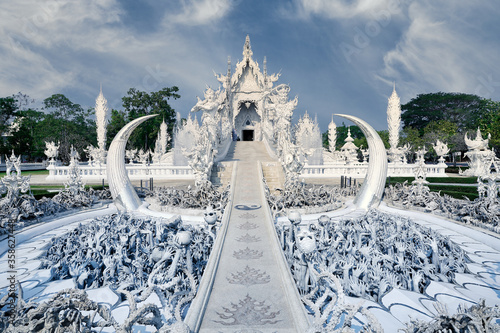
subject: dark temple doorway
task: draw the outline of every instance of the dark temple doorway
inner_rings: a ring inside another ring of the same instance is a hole
[[[254,130],[242,130],[243,141],[254,141]]]

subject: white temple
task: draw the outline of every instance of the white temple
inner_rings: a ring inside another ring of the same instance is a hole
[[[231,123],[237,137],[243,141],[261,141],[263,136],[263,122],[268,121],[274,123],[277,117],[275,110],[270,105],[266,104],[266,99],[276,93],[273,89],[273,85],[278,79],[279,75],[275,74],[267,75],[266,59],[264,57],[263,67],[263,71],[261,71],[257,62],[252,59],[253,53],[251,49],[250,39],[247,35],[243,50],[243,59],[236,64],[234,72],[232,74],[231,61],[228,60],[227,74],[216,75],[217,79],[222,85],[223,91],[219,90],[215,92],[209,87],[205,94],[205,100],[198,99],[198,102],[191,111],[203,111],[218,119],[223,119],[226,117]]]
[[[200,124],[196,118],[189,117],[185,123],[178,122],[173,134],[172,149],[168,152],[167,145],[170,139],[167,133],[167,124],[162,123],[154,151],[141,152],[143,157],[137,160],[133,152],[126,153],[130,161],[127,165],[127,171],[130,178],[140,179],[153,177],[160,178],[188,178],[200,183],[207,181],[214,166],[225,157],[233,140],[250,141],[263,141],[271,154],[279,159],[286,174],[290,164],[290,158],[295,155],[300,161],[300,167],[293,167],[294,173],[302,178],[335,177],[345,176],[363,178],[367,171],[368,150],[361,151],[364,161],[358,160],[358,152],[360,148],[355,146],[350,132],[341,151],[335,151],[336,137],[336,124],[332,121],[328,127],[330,150],[323,149],[321,132],[316,119],[311,119],[307,112],[293,128],[291,122],[293,113],[298,103],[298,97],[289,100],[290,87],[285,84],[274,85],[280,74],[267,74],[267,61],[264,56],[262,71],[254,59],[249,36],[247,36],[243,48],[243,58],[233,68],[229,57],[226,74],[215,74],[220,85],[216,90],[209,87],[205,91],[203,99],[198,99],[190,112],[201,112]],[[389,175],[406,176],[414,176],[414,166],[406,163],[406,155],[411,147],[398,147],[401,118],[400,100],[394,87],[388,101],[387,114],[390,146],[389,153]],[[106,100],[101,90],[96,101],[96,117],[98,132],[98,147],[89,146],[87,150],[90,160],[89,165],[80,167],[83,178],[106,179],[105,155]],[[69,167],[57,166],[52,161],[48,180],[55,180],[69,176]],[[445,163],[437,165],[425,165],[427,176],[444,176]],[[148,159],[151,154],[152,159],[150,164]]]

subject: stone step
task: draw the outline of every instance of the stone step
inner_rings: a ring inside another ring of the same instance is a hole
[[[214,165],[212,169],[212,174],[210,179],[212,183],[213,184],[217,186],[223,186],[225,187],[230,184],[233,167],[233,162],[225,161],[221,161]]]
[[[285,176],[281,164],[278,162],[263,162],[262,167],[263,175],[270,190],[274,191],[278,188],[283,188],[285,180]]]

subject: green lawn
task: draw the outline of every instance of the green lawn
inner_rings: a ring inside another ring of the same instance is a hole
[[[472,200],[476,199],[478,196],[476,184],[477,184],[477,177],[430,177],[425,179],[431,184],[427,185],[431,191],[436,192],[441,192],[441,194],[446,194],[450,196],[458,199],[462,199],[466,197]],[[403,183],[407,180],[410,185],[415,178],[413,177],[387,177],[386,187],[390,184],[393,185],[397,183]],[[471,185],[469,186],[455,186],[452,184],[460,184]],[[434,185],[432,184],[442,183],[447,185]]]
[[[426,180],[430,183],[437,183],[458,184],[477,184],[477,177],[427,177]],[[403,183],[404,181],[408,181],[408,183],[412,183],[411,182],[416,179],[413,177],[389,177],[388,176],[387,181],[391,180],[390,181],[391,184],[398,183]]]
[[[28,171],[23,171],[22,170],[21,175],[25,176],[30,175],[47,175],[49,174],[49,170],[26,170]],[[4,177],[6,174],[6,172],[0,172],[0,177]]]

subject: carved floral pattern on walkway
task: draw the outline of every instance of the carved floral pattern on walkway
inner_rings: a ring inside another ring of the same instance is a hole
[[[264,271],[258,270],[260,269],[251,268],[247,265],[243,271],[238,272],[235,274],[231,273],[231,277],[227,278],[228,282],[232,284],[239,284],[247,286],[258,284],[265,284],[270,282],[270,276]]]
[[[247,247],[247,248],[238,251],[234,251],[233,256],[234,257],[240,260],[257,259],[261,257],[262,257],[263,253],[262,251],[254,250],[252,250]]]
[[[237,304],[231,302],[231,308],[223,307],[224,313],[217,312],[222,321],[218,321],[214,320],[214,322],[220,323],[224,325],[262,325],[275,324],[281,320],[275,318],[280,314],[280,310],[275,312],[270,311],[271,306],[265,305],[265,301],[260,302],[254,299],[248,295],[243,300],[239,300]],[[231,320],[229,322],[222,320]]]

